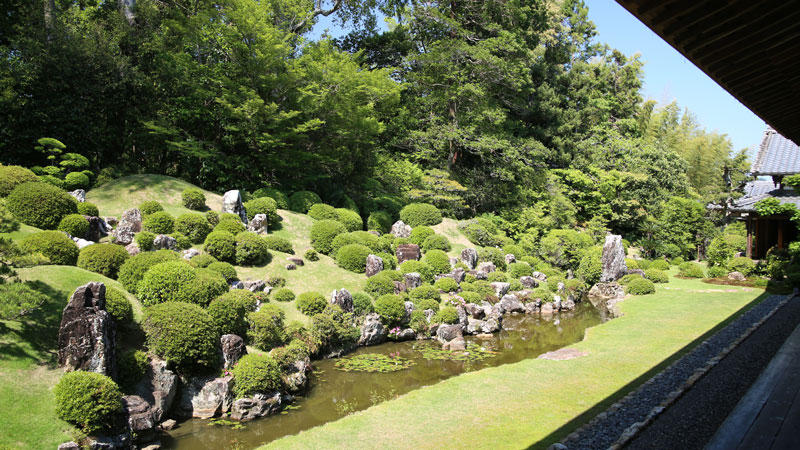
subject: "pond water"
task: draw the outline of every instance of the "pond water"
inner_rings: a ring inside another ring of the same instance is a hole
[[[466,337],[469,343],[480,346],[484,351],[472,352],[485,356],[464,361],[448,359],[430,359],[447,355],[435,341],[390,342],[376,346],[361,348],[345,357],[374,353],[409,359],[414,363],[410,368],[388,373],[342,371],[335,366],[337,359],[313,361],[314,372],[310,380],[310,389],[306,394],[295,399],[293,406],[279,414],[247,423],[242,426],[213,425],[213,420],[193,419],[182,423],[161,441],[165,448],[190,449],[252,448],[287,435],[293,434],[329,422],[397,396],[465,372],[521,361],[581,341],[586,329],[602,322],[607,318],[585,300],[573,312],[557,314],[549,319],[535,315],[504,316],[505,329],[489,338]]]

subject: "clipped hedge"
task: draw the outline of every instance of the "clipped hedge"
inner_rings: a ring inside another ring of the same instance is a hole
[[[67,233],[71,236],[81,238],[87,237],[90,229],[90,225],[87,219],[82,214],[70,214],[63,217],[57,228],[60,231]]]
[[[215,327],[220,335],[229,334],[235,334],[241,337],[245,337],[249,326],[247,319],[247,314],[255,309],[256,305],[256,299],[255,294],[247,290],[238,290],[232,290],[212,301],[207,308],[207,312],[211,317]]]
[[[741,273],[746,276],[751,275],[754,271],[756,267],[755,263],[752,259],[745,257],[734,257],[728,264],[728,269],[731,271],[736,271]]]
[[[218,360],[217,348],[220,336],[212,318],[204,309],[197,305],[183,302],[168,302],[155,305],[147,308],[143,325],[147,340],[147,345],[149,350],[175,366],[181,373],[206,371],[215,367]]]
[[[94,204],[89,202],[78,202],[77,205],[78,214],[86,216],[99,216],[99,211],[98,207]]]
[[[365,273],[366,259],[373,251],[369,248],[360,244],[348,244],[339,249],[336,254],[336,262],[338,266],[350,271],[358,273]]]
[[[243,203],[247,213],[248,220],[252,220],[256,214],[265,214],[269,225],[272,226],[277,225],[280,220],[280,218],[277,212],[277,205],[275,200],[269,197],[259,197]]]
[[[180,258],[176,253],[169,250],[159,250],[154,252],[144,252],[133,256],[126,260],[120,267],[118,273],[118,280],[128,292],[138,296],[138,285],[150,268],[161,263],[171,261],[178,261]]]
[[[345,233],[346,229],[344,225],[337,221],[331,220],[322,220],[314,223],[311,228],[310,234],[312,247],[316,250],[324,254],[330,254],[332,250],[332,243],[335,237],[340,234]]]
[[[20,249],[28,253],[40,253],[49,259],[51,264],[60,265],[75,265],[79,255],[79,250],[76,244],[63,233],[59,231],[41,231],[29,235],[23,238],[19,243]]]
[[[276,305],[266,304],[259,311],[248,313],[248,318],[249,328],[247,334],[250,344],[263,351],[268,351],[285,343],[284,314]]]
[[[267,197],[271,198],[275,200],[276,204],[279,209],[289,209],[289,198],[286,194],[276,188],[267,188],[261,188],[255,191],[250,197],[253,198]]]
[[[185,301],[182,297],[184,287],[190,285],[195,282],[198,277],[197,270],[190,265],[182,261],[169,261],[157,264],[149,268],[140,282],[137,287],[137,294],[143,305],[148,306],[154,305],[165,302],[178,301]]]
[[[361,216],[356,212],[346,208],[336,208],[335,211],[337,216],[337,220],[344,225],[347,230],[352,232],[355,231],[363,230],[363,220]]]
[[[653,282],[647,279],[640,277],[631,280],[627,285],[626,290],[629,294],[636,295],[645,295],[650,294],[655,292],[655,286]]]
[[[367,279],[364,290],[374,297],[378,297],[382,295],[394,293],[394,282],[395,280],[384,271],[383,271]]]
[[[352,294],[353,300],[353,314],[356,316],[362,316],[374,312],[374,307],[372,302],[372,298],[367,294],[363,292],[356,292]]]
[[[196,267],[201,268],[205,268],[212,264],[212,263],[219,262],[216,258],[206,253],[201,254],[196,256],[192,258],[189,262]]]
[[[122,395],[116,383],[109,377],[95,372],[79,371],[73,371],[63,375],[53,389],[56,413],[59,418],[78,427],[87,433],[92,433],[113,428],[118,413],[122,407]]]
[[[402,263],[398,268],[401,273],[404,274],[416,272],[420,274],[422,281],[426,283],[432,283],[434,280],[434,269],[429,265],[422,261],[410,260]]]
[[[117,289],[111,287],[107,287],[106,292],[106,303],[105,308],[118,324],[128,324],[133,322],[133,310],[132,305],[125,295]]]
[[[311,316],[322,312],[327,305],[327,301],[323,295],[317,292],[305,292],[300,294],[297,298],[296,306],[299,311],[306,315]]]
[[[524,276],[530,276],[533,271],[530,265],[526,262],[517,262],[508,264],[507,273],[513,278],[517,279]]]
[[[230,233],[235,236],[237,234],[246,231],[245,225],[240,221],[238,217],[233,218],[229,218],[229,216],[222,216],[219,221],[217,225],[213,228],[213,232],[221,231]]]
[[[102,243],[87,246],[80,250],[79,256],[77,262],[78,267],[116,279],[120,268],[130,256],[123,246],[113,244]]]
[[[655,283],[669,283],[669,277],[667,273],[662,270],[651,268],[645,271],[645,278]]]
[[[235,260],[237,265],[248,266],[254,266],[266,264],[271,260],[271,255],[267,243],[259,235],[246,231],[236,235],[235,240],[236,249],[235,250]]]
[[[453,324],[458,323],[459,320],[456,308],[451,306],[447,306],[440,308],[432,318],[431,323],[449,324]]]
[[[7,166],[0,165],[0,197],[7,197],[17,185],[28,182],[39,182],[39,177],[33,172],[25,167],[11,165]]]
[[[237,363],[232,370],[234,378],[232,390],[235,399],[252,396],[257,393],[266,394],[279,389],[282,387],[281,371],[278,362],[269,355],[253,354],[245,354]]]
[[[683,262],[679,267],[679,275],[689,278],[704,278],[704,273],[703,267],[701,264],[694,262]]]
[[[205,239],[211,231],[211,226],[204,215],[197,213],[186,213],[177,217],[174,224],[174,231],[187,237],[191,242],[196,244],[204,242]]]
[[[272,294],[272,299],[279,302],[290,302],[295,300],[295,294],[288,288],[282,287],[275,290]]]
[[[439,250],[447,252],[451,250],[451,245],[449,241],[446,236],[435,234],[437,235],[432,235],[426,238],[421,245],[421,249],[423,252],[427,252],[431,250]]]
[[[236,261],[236,240],[233,234],[225,231],[218,231],[214,230],[206,238],[204,242],[204,250],[206,253],[220,261],[232,263]]]
[[[304,214],[308,212],[312,205],[322,202],[321,198],[315,193],[310,191],[299,191],[292,194],[289,198],[289,209],[292,211]]]
[[[391,214],[385,211],[380,210],[371,212],[367,220],[367,230],[373,230],[378,231],[381,233],[388,233],[391,229],[393,223]]]
[[[69,172],[64,178],[64,186],[66,190],[72,191],[78,189],[88,189],[90,184],[90,178],[85,174],[81,172]]]
[[[458,289],[458,283],[453,278],[447,277],[443,277],[435,281],[434,286],[437,289],[443,292],[456,292]]]
[[[433,249],[425,253],[421,261],[430,266],[433,270],[435,275],[449,273],[451,269],[449,257],[443,250]]]
[[[338,216],[335,207],[324,203],[315,203],[310,207],[308,211],[308,215],[312,218],[316,220],[338,220]]]
[[[435,235],[435,231],[431,227],[427,226],[418,226],[413,228],[409,239],[411,243],[421,246],[426,239],[431,236]]]
[[[148,231],[157,234],[169,234],[173,232],[174,228],[174,220],[170,214],[164,211],[160,211],[151,214],[145,218],[144,218],[142,226],[144,231]]]
[[[331,254],[336,254],[341,247],[350,244],[361,244],[371,249],[373,253],[384,252],[388,252],[390,249],[386,241],[375,235],[365,231],[354,231],[342,233],[336,236],[331,243]]]
[[[77,205],[74,198],[62,190],[49,184],[38,182],[25,182],[16,186],[9,194],[6,200],[6,208],[21,221],[26,224],[38,228],[51,230],[56,228],[65,216],[77,213]]]
[[[189,209],[194,210],[201,211],[206,209],[206,199],[205,195],[201,190],[194,188],[187,188],[182,193],[182,202],[183,206]]]
[[[411,203],[401,209],[399,215],[401,220],[412,227],[416,227],[422,225],[436,225],[442,222],[442,215],[440,210],[433,205],[425,203]]]
[[[279,236],[271,235],[267,235],[262,238],[266,245],[269,250],[279,251],[280,252],[290,254],[294,254],[292,243],[287,239]]]
[[[143,231],[135,234],[134,238],[137,245],[141,251],[148,251],[153,250],[154,246],[154,240],[156,236],[154,233],[147,231]]]
[[[405,304],[403,299],[401,296],[392,294],[385,294],[377,298],[374,304],[374,310],[380,317],[383,323],[388,326],[398,325],[405,315]]]
[[[154,213],[164,211],[164,209],[160,202],[153,200],[149,200],[141,203],[138,208],[140,211],[143,217],[149,216]]]
[[[219,261],[210,263],[207,267],[209,271],[210,270],[220,274],[228,282],[238,280],[238,276],[235,268],[232,264]]]
[[[209,269],[196,269],[196,277],[189,283],[182,286],[177,295],[180,301],[191,303],[205,307],[215,298],[229,291],[229,287],[224,277],[219,273]]]

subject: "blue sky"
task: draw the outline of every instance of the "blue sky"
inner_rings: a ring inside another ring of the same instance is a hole
[[[755,115],[673,48],[613,0],[585,0],[589,8],[590,19],[595,23],[598,33],[597,40],[618,49],[628,55],[639,53],[644,64],[644,79],[643,96],[665,105],[674,100],[683,108],[688,108],[706,129],[727,134],[733,142],[734,150],[753,147],[758,144],[765,127],[765,122]],[[344,32],[328,18],[322,17],[308,37],[316,40],[327,28],[332,36],[340,36]]]

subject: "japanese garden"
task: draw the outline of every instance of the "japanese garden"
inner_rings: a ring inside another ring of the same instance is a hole
[[[784,304],[800,284],[799,201],[800,169],[786,174],[776,149],[800,148],[768,127],[757,155],[735,147],[724,131],[709,131],[695,114],[679,104],[644,99],[642,55],[628,55],[601,42],[582,0],[421,2],[398,0],[191,0],[11,0],[0,19],[0,448],[118,449],[319,448],[522,448],[608,448],[618,436],[600,442],[590,427],[595,416],[634,394],[641,385],[743,313]],[[316,26],[325,19],[342,32],[336,37]]]

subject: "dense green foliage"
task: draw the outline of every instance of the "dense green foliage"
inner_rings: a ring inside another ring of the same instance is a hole
[[[679,275],[690,278],[703,278],[704,274],[703,266],[701,264],[694,262],[685,262],[679,266]]]
[[[241,337],[245,337],[249,326],[247,319],[247,314],[255,309],[256,305],[256,301],[255,294],[247,290],[232,290],[213,300],[208,306],[207,311],[211,317],[220,335],[229,334],[235,334]]]
[[[96,272],[111,278],[117,278],[117,274],[120,268],[130,256],[123,246],[113,244],[94,244],[81,249],[77,261],[78,267],[94,272]]]
[[[652,281],[641,277],[636,277],[629,282],[626,287],[626,292],[635,295],[645,295],[650,294],[655,292],[655,286]]]
[[[370,313],[374,311],[374,307],[372,302],[372,298],[367,294],[363,292],[356,292],[352,294],[353,300],[353,311],[354,315],[358,316],[362,316]]]
[[[160,263],[171,261],[175,261],[179,259],[176,253],[168,250],[159,250],[154,252],[143,252],[129,258],[120,268],[118,274],[118,280],[127,291],[136,295],[138,294],[138,285],[150,268]]]
[[[90,228],[90,224],[82,214],[70,214],[63,217],[59,223],[57,229],[66,233],[73,237],[86,238]]]
[[[0,197],[7,197],[13,189],[18,185],[27,182],[35,182],[39,181],[37,175],[30,170],[26,168],[18,166],[4,166],[0,165]]]
[[[349,244],[341,247],[336,253],[336,262],[338,266],[350,271],[358,273],[362,273],[365,271],[366,263],[366,259],[373,251],[369,248],[360,244]]]
[[[433,205],[425,203],[412,203],[405,206],[399,213],[400,219],[407,224],[413,227],[424,225],[436,225],[442,222],[442,215],[438,208]]]
[[[0,320],[14,320],[25,315],[40,306],[50,298],[46,295],[38,290],[36,285],[31,283],[2,283],[0,286]]]
[[[380,317],[382,322],[388,326],[398,325],[405,314],[405,306],[402,296],[391,294],[380,295],[375,301],[374,306],[375,311]]]
[[[247,213],[248,220],[252,220],[256,214],[264,214],[266,215],[269,227],[277,224],[280,219],[277,213],[277,204],[275,200],[269,197],[259,197],[243,203]]]
[[[174,223],[174,228],[175,232],[183,234],[194,244],[202,243],[211,231],[211,226],[204,216],[198,213],[189,213],[178,216]]]
[[[137,295],[145,306],[149,306],[164,302],[179,301],[185,301],[185,291],[197,281],[198,276],[197,269],[182,261],[170,261],[157,264],[149,268],[137,286]]]
[[[311,228],[311,244],[315,250],[328,255],[332,250],[332,242],[337,235],[344,233],[347,231],[344,225],[337,221],[333,220],[321,220],[314,223]]]
[[[279,287],[272,292],[271,297],[274,300],[280,302],[290,302],[295,300],[295,294],[288,288],[283,287]]]
[[[175,222],[172,216],[168,213],[164,211],[158,211],[149,215],[144,219],[142,224],[143,230],[158,234],[168,234],[173,232]]]
[[[142,251],[149,251],[153,249],[155,245],[154,242],[156,236],[154,233],[147,231],[142,231],[135,234],[134,239],[138,247]]]
[[[234,398],[240,398],[250,396],[257,393],[267,394],[282,387],[281,374],[278,362],[269,355],[245,354],[237,363],[231,371],[234,377],[233,390]]]
[[[79,255],[79,250],[76,244],[63,233],[59,231],[41,231],[29,235],[23,238],[19,243],[19,247],[24,251],[30,253],[42,253],[52,264],[65,265],[75,265]]]
[[[147,308],[143,327],[147,337],[147,343],[149,350],[171,363],[183,373],[206,370],[214,367],[218,359],[217,350],[220,336],[212,318],[204,309],[196,305],[178,301],[159,304]]]
[[[49,184],[37,182],[26,182],[16,186],[10,193],[6,200],[6,207],[22,222],[31,226],[44,229],[55,229],[66,215],[78,213],[75,199],[65,192]]]
[[[206,201],[205,194],[199,189],[190,188],[182,191],[182,205],[189,209],[201,211],[206,208]]]
[[[160,202],[153,200],[149,200],[141,203],[138,208],[143,216],[148,216],[159,211],[163,211],[163,207]]]
[[[308,191],[299,191],[292,194],[289,198],[289,209],[296,212],[305,213],[309,212],[310,208],[314,205],[322,202],[320,197],[316,193]]]
[[[220,261],[216,261],[208,265],[207,268],[212,271],[219,273],[228,282],[238,280],[238,276],[235,268],[232,264]]]
[[[85,216],[99,216],[99,211],[98,207],[94,204],[89,202],[78,202],[77,207],[78,213]]]
[[[262,306],[257,312],[251,312],[248,316],[249,328],[247,335],[249,343],[262,351],[267,351],[284,343],[285,337],[283,322],[285,317],[284,313],[277,307],[270,304]]]
[[[112,428],[115,422],[116,415],[122,406],[121,393],[118,386],[111,378],[98,373],[82,371],[75,371],[64,374],[53,389],[56,412],[59,418],[79,427],[87,433],[91,433]]]
[[[321,294],[317,292],[303,292],[297,298],[297,309],[309,316],[323,312],[327,304],[325,297]]]
[[[256,266],[268,263],[271,259],[271,255],[267,244],[262,237],[254,233],[248,231],[244,231],[235,236],[235,261],[237,265],[246,266]],[[217,258],[223,261],[223,258]]]
[[[206,253],[220,261],[232,263],[236,261],[236,240],[233,234],[226,231],[216,231],[216,228],[215,231],[211,232],[206,238],[204,242],[204,249]]]
[[[266,235],[262,239],[269,250],[272,250],[290,254],[294,254],[292,243],[287,239],[279,236],[271,235]],[[312,260],[307,257],[306,259]]]
[[[118,325],[127,325],[132,323],[133,319],[133,311],[132,304],[122,292],[115,288],[107,287],[106,292],[106,309],[116,321]]]

